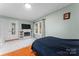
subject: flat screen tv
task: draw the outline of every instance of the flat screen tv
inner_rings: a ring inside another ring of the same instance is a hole
[[[22,29],[31,29],[31,25],[29,24],[23,24],[21,25]]]

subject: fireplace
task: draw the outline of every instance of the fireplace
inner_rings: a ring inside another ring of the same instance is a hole
[[[32,36],[32,32],[29,28],[29,30],[24,30],[20,31],[20,38],[31,38]]]
[[[32,34],[29,32],[24,32],[24,36],[30,36]]]

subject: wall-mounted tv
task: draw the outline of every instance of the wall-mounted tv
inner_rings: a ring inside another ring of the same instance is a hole
[[[21,24],[22,29],[31,29],[31,25],[29,24]]]

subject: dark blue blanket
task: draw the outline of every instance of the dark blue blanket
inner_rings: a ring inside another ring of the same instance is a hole
[[[32,50],[37,52],[39,54],[37,55],[44,56],[73,56],[71,55],[76,56],[78,56],[79,54],[79,40],[77,39],[64,39],[53,37],[45,37],[43,38],[42,38],[35,40],[33,44],[32,45]]]

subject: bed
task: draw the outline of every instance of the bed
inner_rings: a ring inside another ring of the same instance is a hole
[[[32,45],[32,50],[36,52],[38,52],[36,53],[40,56],[78,56],[79,54],[79,40],[77,39],[65,39],[54,37],[48,36],[50,37],[46,37],[38,39],[35,41],[34,42]]]

